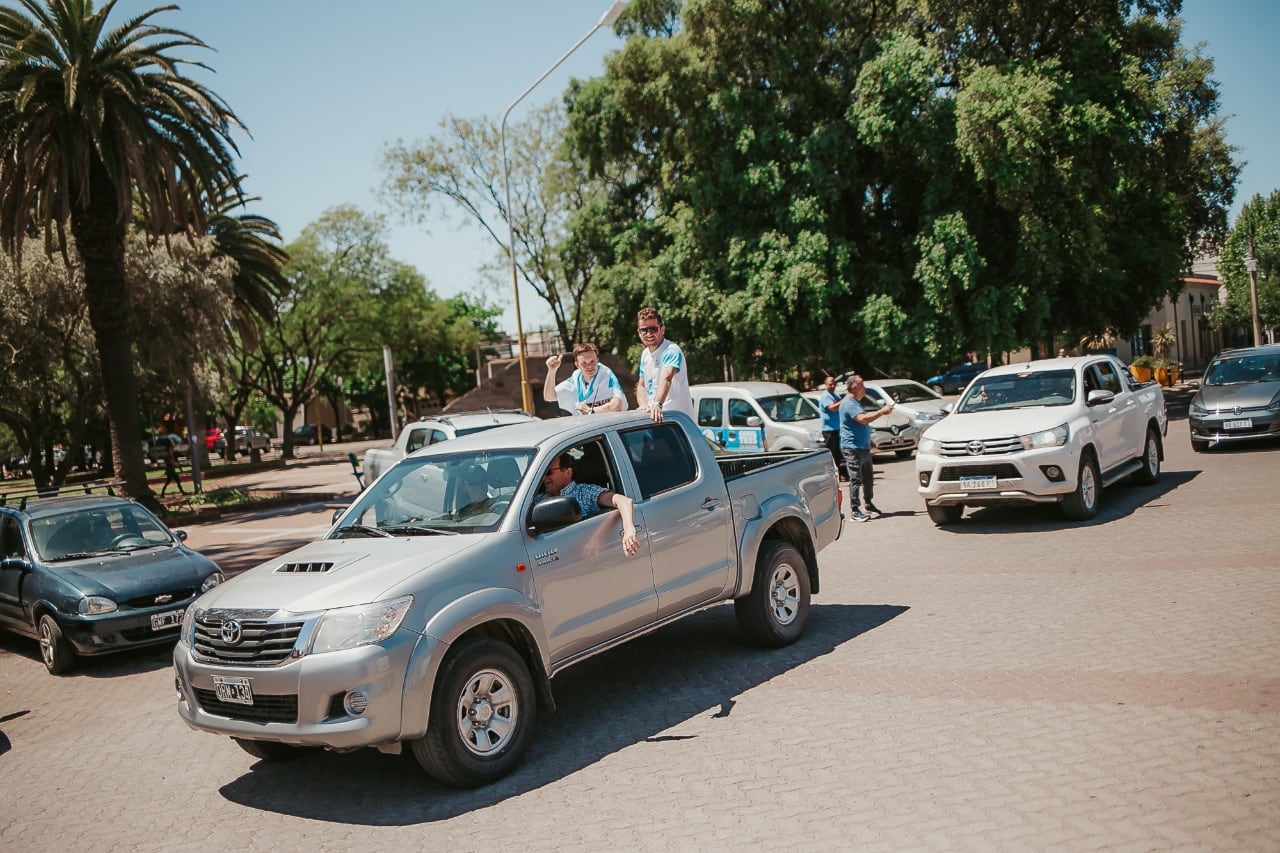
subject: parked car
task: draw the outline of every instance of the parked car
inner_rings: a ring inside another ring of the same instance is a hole
[[[935,391],[913,380],[888,378],[890,379],[864,380],[866,396],[879,406],[892,402],[895,406],[895,413],[906,415],[921,433],[946,415],[944,407],[948,402]]]
[[[1225,350],[1214,356],[1205,372],[1200,386],[1191,400],[1189,411],[1191,448],[1198,453],[1219,445],[1280,436],[1280,344],[1259,347]]]
[[[410,751],[424,771],[444,784],[471,787],[494,781],[513,770],[534,737],[539,709],[554,707],[554,678],[574,664],[719,602],[733,599],[739,628],[754,645],[780,648],[801,638],[819,582],[819,554],[841,534],[840,492],[828,452],[713,455],[686,414],[670,413],[657,425],[642,411],[599,416],[532,420],[433,445],[398,462],[343,511],[324,539],[257,566],[210,592],[189,609],[174,657],[178,715],[194,729],[230,737],[259,759],[286,759],[305,746],[343,751],[370,745],[389,752]],[[546,497],[542,485],[567,455],[573,462],[573,480],[632,498],[639,551],[625,554],[618,510],[584,515],[575,496]],[[487,484],[487,501],[474,505],[471,483]]]
[[[1011,504],[1058,503],[1068,519],[1086,520],[1096,513],[1102,488],[1130,476],[1139,484],[1154,484],[1159,478],[1167,420],[1162,390],[1157,384],[1137,385],[1117,359],[1109,355],[1043,360],[997,367],[976,376],[951,413],[928,429],[920,440],[916,460],[917,485],[931,519],[941,526],[959,521],[965,507]]]
[[[397,462],[409,455],[425,447],[502,426],[531,421],[537,419],[522,410],[512,409],[452,413],[422,418],[403,427],[394,445],[389,447],[371,448],[365,452],[362,472],[365,482],[372,482]]]
[[[237,426],[234,432],[236,453],[248,453],[253,450],[264,452],[269,451],[271,446],[271,437],[256,428],[246,426]]]
[[[925,384],[939,394],[955,394],[964,390],[976,375],[987,369],[987,364],[983,362],[957,364],[941,374],[930,377]]]
[[[172,532],[143,506],[129,499],[104,495],[81,495],[69,497],[29,498],[16,505],[0,506],[0,628],[38,640],[42,659],[51,674],[61,674],[72,668],[77,657],[175,641],[186,607],[198,596],[224,580],[215,562],[186,547],[184,531]]]
[[[320,432],[320,428],[318,424],[314,423],[308,423],[293,429],[294,443],[304,445],[314,445],[318,443]]]
[[[706,437],[731,450],[796,450],[824,447],[819,408],[789,384],[770,382],[732,382],[727,383],[694,385],[690,388],[698,427]]]
[[[225,446],[225,441],[222,429],[217,427],[208,427],[205,432],[205,446],[207,451],[220,453]]]
[[[161,433],[151,437],[147,445],[147,455],[150,462],[155,463],[161,462],[171,446],[176,457],[185,458],[189,456],[189,445],[183,437],[173,433]]]
[[[889,414],[882,416],[872,423],[871,448],[873,455],[893,453],[900,458],[910,458],[914,453],[921,430],[916,427],[909,415],[895,410]],[[818,390],[810,390],[802,393],[817,409],[821,404],[820,399],[823,392]],[[883,406],[868,394],[863,397],[862,405],[865,411],[873,411]],[[843,389],[838,390],[843,395]]]

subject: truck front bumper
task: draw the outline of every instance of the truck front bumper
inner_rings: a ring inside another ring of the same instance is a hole
[[[956,457],[917,453],[916,466],[919,493],[929,506],[957,505],[976,506],[1021,503],[1027,504],[1054,503],[1075,491],[1079,474],[1079,454],[1067,445],[1009,454]]]

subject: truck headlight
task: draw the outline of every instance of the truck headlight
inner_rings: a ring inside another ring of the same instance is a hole
[[[412,594],[396,598],[357,606],[327,610],[319,618],[308,652],[316,654],[343,650],[379,642],[389,637],[399,626],[413,601]]]
[[[1069,434],[1069,428],[1066,423],[1052,429],[1026,435],[1019,437],[1023,448],[1027,450],[1060,446],[1067,442]]]
[[[918,444],[917,452],[921,454],[936,454],[940,443],[934,439],[926,437],[921,437]]]

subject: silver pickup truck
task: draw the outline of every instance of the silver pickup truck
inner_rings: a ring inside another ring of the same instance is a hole
[[[764,646],[783,646],[800,637],[819,586],[817,554],[841,532],[840,496],[829,452],[715,455],[689,418],[679,413],[656,425],[640,412],[517,424],[426,448],[396,464],[342,513],[325,538],[250,570],[203,596],[188,609],[174,657],[179,715],[194,729],[230,736],[255,758],[282,760],[312,746],[342,751],[368,745],[395,754],[407,743],[424,771],[445,784],[474,787],[500,778],[517,764],[532,738],[537,711],[553,709],[552,678],[573,664],[708,606],[731,599],[746,637]],[[583,516],[575,499],[542,494],[543,475],[568,453],[577,483],[594,484],[632,498],[640,552],[625,555],[617,509]]]

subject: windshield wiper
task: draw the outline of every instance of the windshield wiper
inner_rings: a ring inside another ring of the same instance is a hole
[[[337,533],[343,533],[350,532],[370,536],[388,538],[392,538],[392,534],[381,528],[362,524],[353,524],[338,528]]]
[[[48,558],[48,562],[56,562],[105,556],[112,552],[94,551],[92,552],[77,552],[61,555],[57,557]],[[115,552],[119,554],[124,552]]]
[[[423,525],[410,523],[383,528],[390,535],[459,535],[458,531]]]

